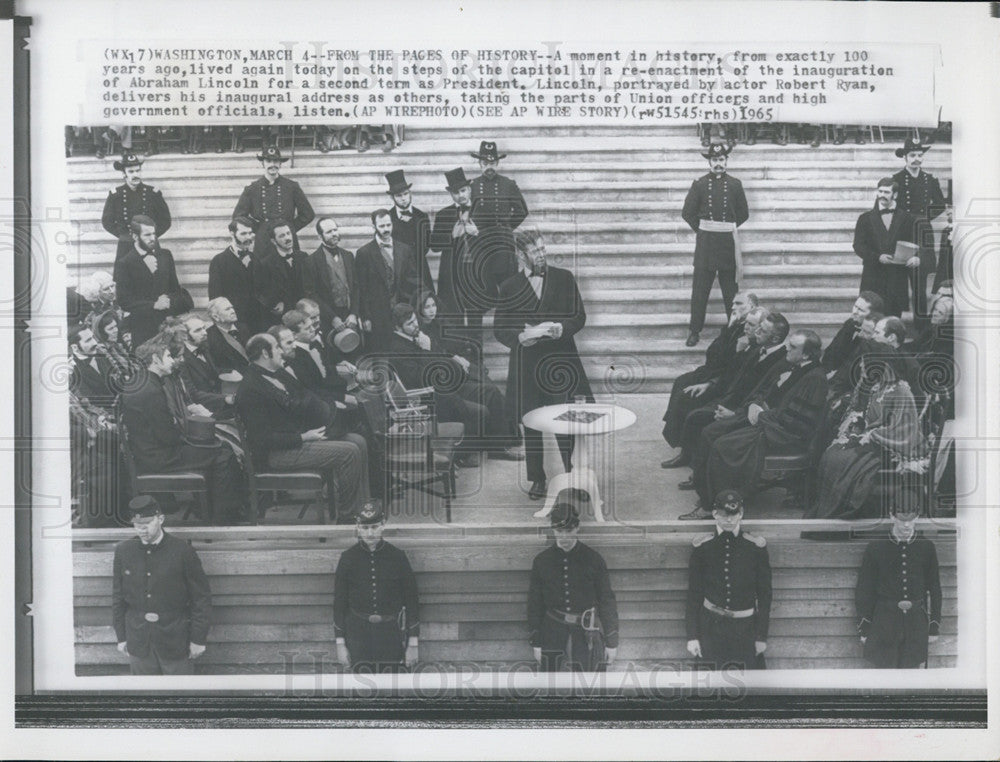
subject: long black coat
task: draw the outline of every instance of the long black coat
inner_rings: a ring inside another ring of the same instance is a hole
[[[183,352],[183,362],[179,372],[193,402],[203,405],[217,416],[221,414],[230,417],[232,410],[225,400],[225,396],[221,392],[221,383],[218,377],[219,371],[208,353],[206,345],[203,356],[199,357],[193,353],[186,347]]]
[[[920,272],[932,272],[935,266],[933,248],[923,234],[926,225],[897,205],[888,229],[883,224],[879,210],[875,208],[860,215],[856,224],[853,245],[855,253],[863,262],[860,290],[871,290],[882,296],[886,302],[887,313],[897,314],[909,307],[909,281],[910,269],[903,265],[885,265],[879,262],[880,255],[894,253],[897,242],[904,241],[919,244]]]
[[[434,284],[427,260],[427,254],[430,245],[431,225],[429,216],[421,210],[411,206],[412,217],[408,222],[400,219],[397,208],[393,207],[389,212],[393,223],[393,240],[403,242],[413,250],[416,259],[417,273],[419,280],[417,293],[426,290],[435,291]]]
[[[590,385],[575,343],[574,337],[586,324],[586,311],[574,277],[568,270],[548,266],[540,300],[522,271],[500,285],[500,302],[494,320],[494,334],[499,342],[511,349],[506,391],[506,399],[518,420],[531,409],[564,402],[579,394],[593,399]],[[517,338],[527,325],[535,325],[547,321],[562,322],[563,332],[560,339],[544,339],[531,346],[522,346]]]
[[[345,321],[350,314],[359,315],[360,294],[354,253],[339,247],[335,248],[344,266],[346,281],[343,285],[347,289],[349,300],[348,306],[337,306],[334,301],[332,282],[333,276],[327,263],[325,247],[321,245],[309,256],[310,274],[305,284],[306,296],[319,304],[321,315],[321,324],[324,336],[331,329],[334,315]]]
[[[295,249],[291,257],[292,267],[287,266],[285,259],[276,252],[269,255],[262,260],[259,266],[260,277],[258,281],[259,298],[272,324],[279,323],[282,314],[295,308],[295,304],[306,295],[305,281],[311,276],[311,267],[307,256]],[[274,311],[279,302],[283,307],[277,315]]]
[[[419,286],[419,279],[413,250],[401,241],[395,241],[393,247],[393,272],[389,272],[377,242],[373,239],[358,249],[355,260],[360,298],[360,319],[372,321],[372,329],[367,346],[376,352],[388,346],[393,331],[391,309],[396,302],[411,303]]]
[[[245,267],[230,246],[211,259],[209,270],[208,293],[210,299],[225,297],[230,301],[236,311],[238,320],[249,328],[252,334],[263,331],[271,324],[267,310],[262,303],[260,297],[260,289],[257,284],[261,277],[258,273],[260,263],[251,256],[249,264]]]
[[[238,336],[234,337],[223,333],[217,325],[210,326],[207,331],[207,343],[208,353],[213,363],[219,372],[228,372],[234,370],[241,371],[247,367],[248,361],[244,346],[250,337],[249,333],[241,324],[237,323],[236,328]]]
[[[132,335],[133,346],[137,347],[157,333],[161,324],[166,317],[179,315],[192,309],[193,302],[189,292],[180,286],[171,252],[166,249],[158,249],[156,254],[157,268],[152,274],[134,247],[119,263],[116,279],[118,299],[123,309],[129,313],[127,323]],[[165,310],[155,310],[153,305],[161,294],[166,294],[170,299],[170,306]]]
[[[709,172],[694,181],[685,199],[681,216],[696,234],[694,257],[694,267],[715,270],[735,270],[735,248],[732,234],[699,230],[701,220],[711,220],[719,222],[734,222],[738,227],[747,221],[749,214],[745,193],[739,180],[724,172],[719,178]]]

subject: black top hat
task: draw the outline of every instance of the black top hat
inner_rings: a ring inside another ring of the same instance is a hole
[[[736,490],[729,489],[721,491],[717,494],[713,503],[713,510],[732,515],[741,512],[744,508],[744,503],[742,495]]]
[[[395,195],[410,189],[413,185],[406,182],[404,170],[396,170],[385,174],[385,176],[389,184],[389,188],[387,192],[390,195]]]
[[[725,157],[729,155],[732,149],[732,148],[724,144],[718,143],[720,144],[711,144],[706,152],[702,152],[702,156],[707,159],[710,159],[718,157]]]
[[[550,516],[550,524],[553,529],[570,530],[576,527],[580,524],[580,520],[578,511],[575,505],[569,502],[558,502],[553,506]]]
[[[184,442],[195,447],[212,448],[219,447],[221,443],[215,433],[215,419],[210,417],[195,415],[189,415],[186,419]]]
[[[283,157],[278,146],[271,145],[266,147],[255,157],[260,161],[270,161],[275,160],[283,163],[289,160],[287,157]]]
[[[128,505],[128,513],[131,518],[150,517],[162,514],[163,512],[157,500],[152,495],[140,495],[131,499]]]
[[[491,141],[481,141],[480,148],[478,153],[471,153],[472,158],[493,162],[505,158],[507,154],[498,154],[496,142]]]
[[[895,150],[895,154],[898,158],[902,158],[911,152],[920,152],[922,153],[928,150],[932,146],[922,144],[920,141],[906,138],[902,147]]]
[[[450,192],[456,192],[462,188],[470,184],[465,175],[464,170],[462,167],[445,172],[445,176],[447,184],[446,189]]]
[[[378,524],[385,522],[385,514],[380,500],[374,499],[364,502],[356,518],[357,524],[362,525]]]
[[[130,152],[123,155],[121,160],[117,160],[113,162],[113,166],[116,171],[124,171],[125,168],[136,166],[141,166],[143,162],[136,154]]]

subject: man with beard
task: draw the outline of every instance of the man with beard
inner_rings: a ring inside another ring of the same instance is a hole
[[[123,309],[130,314],[127,321],[134,345],[137,346],[155,335],[164,319],[169,316],[177,316],[193,308],[193,302],[189,293],[179,285],[172,253],[159,247],[154,220],[141,214],[133,217],[129,225],[133,241],[133,250],[124,256],[118,265],[119,271],[115,277],[119,299]]]
[[[936,177],[922,169],[923,154],[931,147],[907,137],[903,146],[895,150],[895,155],[905,161],[904,167],[892,176],[899,189],[898,203],[901,208],[925,224],[924,230],[929,239],[920,243],[928,248],[928,256],[922,258],[921,265],[910,277],[914,295],[914,323],[918,331],[927,326],[929,318],[926,307],[927,276],[937,271],[934,240],[930,222],[946,210],[947,205],[939,182]]]
[[[281,323],[293,333],[294,343],[294,351],[287,364],[305,387],[332,406],[339,402],[344,403],[347,386],[337,373],[337,369],[329,365],[325,350],[316,333],[313,321],[303,312],[295,308],[285,313]]]
[[[518,272],[513,234],[528,215],[527,205],[515,181],[497,173],[499,161],[507,156],[499,153],[495,141],[481,141],[479,152],[470,154],[478,160],[483,174],[471,181],[471,219],[479,232],[470,243],[473,249],[472,258],[476,264],[474,286],[476,294],[485,299],[484,312],[495,306],[499,285]]]
[[[737,358],[736,346],[740,337],[744,335],[747,314],[759,304],[756,295],[739,292],[734,296],[732,313],[727,324],[707,349],[705,363],[694,370],[679,376],[673,384],[666,412],[663,417],[663,437],[671,447],[676,448],[681,444],[680,436],[685,418],[690,411],[706,404],[722,393],[719,382],[728,366]],[[662,467],[669,468],[687,465],[687,459],[683,453],[662,463]]]
[[[209,355],[219,372],[242,371],[247,365],[248,361],[244,345],[250,336],[244,326],[238,322],[236,311],[228,299],[224,297],[218,297],[211,300],[208,305],[208,314],[213,324],[207,329],[207,343]]]
[[[860,215],[855,228],[853,247],[856,254],[863,262],[860,289],[873,291],[883,297],[886,314],[898,317],[909,307],[909,281],[913,285],[915,296],[915,307],[920,305],[920,295],[925,289],[917,288],[916,273],[922,269],[933,270],[933,252],[927,248],[922,223],[897,204],[898,186],[894,178],[886,177],[878,181],[875,208]],[[896,245],[900,241],[918,244],[918,252],[903,264],[892,263]]]
[[[401,241],[394,240],[392,234],[393,225],[390,213],[387,209],[377,209],[371,216],[374,232],[374,239],[358,249],[356,259],[360,298],[359,309],[363,329],[367,336],[367,350],[377,352],[387,350],[393,332],[392,317],[392,307],[397,303],[410,303],[419,288],[419,277],[415,254],[412,248]]]
[[[500,285],[499,302],[494,320],[494,334],[498,341],[511,350],[505,398],[513,410],[511,417],[516,421],[522,420],[523,414],[540,407],[567,402],[580,395],[593,402],[590,385],[573,337],[586,325],[586,312],[573,274],[567,270],[547,266],[543,238],[537,230],[523,230],[514,234],[520,271]],[[547,492],[542,432],[524,426],[527,477],[531,484],[528,498],[535,500],[543,498]],[[565,470],[572,471],[573,436],[556,434],[556,438]]]
[[[737,228],[749,219],[748,206],[741,182],[725,172],[731,148],[721,144],[713,144],[702,154],[710,163],[710,172],[694,181],[683,205],[682,218],[696,233],[692,286],[690,332],[685,345],[691,347],[698,343],[704,323],[708,299],[714,280],[718,277],[728,319],[731,312],[741,265],[741,256],[738,245]]]
[[[281,165],[287,160],[275,145],[265,147],[257,157],[264,169],[264,176],[245,187],[233,213],[233,219],[240,216],[249,217],[256,221],[254,255],[260,261],[275,251],[274,241],[269,234],[274,227],[281,223],[288,225],[291,231],[292,245],[298,251],[297,232],[313,220],[315,213],[298,183],[280,175]]]
[[[259,273],[260,262],[256,261],[252,254],[255,239],[254,222],[248,217],[240,216],[229,222],[228,228],[231,235],[231,244],[212,258],[209,269],[208,294],[210,300],[219,297],[226,297],[236,310],[237,318],[252,333],[262,330],[270,324],[265,310],[258,297],[260,290],[259,281],[262,277]]]
[[[883,301],[879,295],[871,291],[862,291],[855,301],[850,315],[844,322],[836,335],[831,341],[824,352],[822,359],[822,365],[827,371],[828,378],[832,378],[838,369],[847,358],[852,355],[860,340],[862,323],[871,312],[881,312],[884,308]]]
[[[360,296],[354,253],[340,247],[340,233],[338,224],[332,216],[323,216],[316,222],[316,230],[321,242],[320,246],[310,255],[311,276],[306,284],[307,297],[315,300],[319,304],[321,323],[321,335],[327,335],[331,329],[339,330],[346,326],[360,332],[359,308]]]
[[[259,298],[268,312],[271,324],[279,323],[282,315],[294,306],[297,301],[305,296],[305,282],[312,274],[308,258],[299,250],[291,228],[287,223],[279,222],[271,230],[273,250],[260,264]]]
[[[413,250],[416,264],[416,273],[419,279],[417,294],[427,290],[434,292],[434,285],[427,260],[431,231],[431,224],[427,214],[412,204],[411,184],[406,182],[404,170],[395,170],[384,175],[390,186],[387,193],[392,199],[394,205],[390,211],[393,227],[392,235],[395,240],[404,243]]]
[[[109,411],[114,402],[116,392],[109,384],[109,376],[112,370],[111,363],[98,353],[99,343],[90,327],[78,326],[69,331],[69,347],[72,359],[70,386],[77,396],[85,399],[93,405]]]
[[[180,374],[185,386],[193,401],[204,406],[218,419],[227,418],[231,419],[235,413],[234,404],[235,394],[223,394],[218,369],[207,351],[208,328],[212,324],[205,313],[191,312],[180,317],[181,321],[185,329],[184,344]]]
[[[402,671],[404,664],[411,667],[418,660],[419,640],[419,603],[415,576],[405,553],[382,538],[386,517],[379,501],[365,502],[357,517],[357,534],[359,542],[342,553],[336,568],[334,582],[334,623],[338,660],[356,672],[392,673]]]
[[[528,625],[533,655],[541,671],[602,671],[614,661],[619,644],[617,604],[606,564],[601,554],[578,540],[580,520],[578,510],[572,502],[561,500],[553,506],[549,519],[556,543],[538,554],[533,561],[528,596]]]
[[[129,224],[134,216],[142,215],[152,220],[157,238],[163,235],[171,226],[171,215],[160,191],[142,182],[141,175],[142,160],[133,153],[129,152],[124,154],[121,160],[113,162],[114,169],[123,173],[125,182],[110,192],[105,202],[102,217],[102,224],[105,230],[118,239],[113,276],[117,281],[119,263],[133,248],[133,241]]]

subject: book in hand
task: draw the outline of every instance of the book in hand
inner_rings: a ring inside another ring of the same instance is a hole
[[[904,241],[898,241],[894,252],[892,256],[892,264],[905,265],[913,257],[918,256],[919,249],[916,244]]]

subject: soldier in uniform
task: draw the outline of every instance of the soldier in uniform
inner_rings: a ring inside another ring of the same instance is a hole
[[[687,651],[714,669],[736,666],[745,669],[764,668],[763,654],[766,650],[772,592],[770,564],[764,538],[741,530],[744,505],[742,495],[734,490],[724,490],[715,497],[712,515],[716,522],[715,530],[694,540],[689,566],[689,581],[686,610]]]
[[[682,218],[696,233],[691,304],[690,331],[686,344],[689,348],[697,344],[704,324],[707,302],[714,280],[718,277],[728,319],[742,266],[736,230],[749,218],[748,206],[741,182],[725,172],[731,148],[716,143],[702,154],[709,162],[711,171],[694,181],[683,205]]]
[[[382,539],[386,518],[380,502],[375,499],[364,503],[357,517],[357,533],[359,542],[342,553],[335,572],[334,591],[334,620],[338,660],[356,672],[397,672],[416,663],[418,656],[419,617],[417,588],[414,574],[406,555],[403,551]]]
[[[102,217],[102,225],[107,232],[118,239],[113,277],[117,282],[118,276],[118,262],[133,249],[133,241],[129,227],[132,216],[144,215],[154,220],[157,239],[171,227],[171,215],[160,191],[142,182],[141,177],[142,161],[133,153],[129,152],[124,154],[121,160],[113,163],[114,169],[123,173],[125,182],[110,192],[105,202]]]
[[[947,205],[939,181],[931,174],[922,169],[923,154],[931,147],[909,138],[896,150],[894,155],[905,160],[905,166],[891,177],[898,185],[898,205],[919,221],[926,221],[928,226],[923,234],[932,237],[927,241],[920,241],[922,247],[927,246],[930,255],[922,260],[919,268],[909,274],[914,296],[914,324],[918,331],[927,326],[929,322],[926,300],[927,278],[936,271],[935,247],[929,222],[945,211]]]
[[[481,325],[482,314],[495,306],[499,285],[517,273],[513,233],[528,215],[527,205],[515,181],[496,173],[499,162],[507,154],[499,154],[495,142],[482,141],[479,152],[470,154],[479,161],[483,174],[471,181],[471,219],[479,233],[470,241],[474,271],[469,295],[477,304],[477,312],[469,311],[470,328],[478,329]]]
[[[434,292],[434,285],[427,260],[431,233],[431,223],[427,214],[412,204],[411,184],[406,182],[404,170],[395,170],[384,175],[390,185],[387,193],[392,199],[394,204],[390,212],[393,227],[392,232],[393,238],[408,245],[414,252],[417,275],[420,279],[417,294],[427,290]]]
[[[257,157],[264,167],[264,175],[245,187],[232,215],[233,219],[240,216],[248,216],[254,219],[257,225],[255,232],[254,255],[258,262],[275,251],[270,233],[278,223],[284,223],[290,226],[293,235],[295,251],[299,250],[297,232],[312,221],[315,215],[314,211],[298,183],[280,175],[281,165],[287,160],[276,146],[266,146]]]
[[[211,603],[209,583],[197,554],[188,543],[162,531],[164,515],[157,501],[149,495],[134,497],[129,504],[129,512],[137,537],[119,543],[114,550],[112,609],[118,650],[129,657],[132,675],[193,674],[193,661],[205,652],[210,625]]]
[[[556,543],[540,553],[533,561],[528,598],[528,623],[534,658],[542,671],[591,671],[602,670],[614,661],[619,643],[617,605],[604,559],[600,554],[578,540],[579,514],[574,503],[562,499],[553,506],[550,519]]]
[[[892,505],[892,527],[887,538],[870,541],[865,550],[856,588],[855,600],[859,619],[858,630],[866,659],[878,668],[917,668],[928,659],[928,644],[937,641],[941,617],[942,597],[936,548],[930,540],[917,536],[915,526],[918,515],[915,497],[904,490]]]

